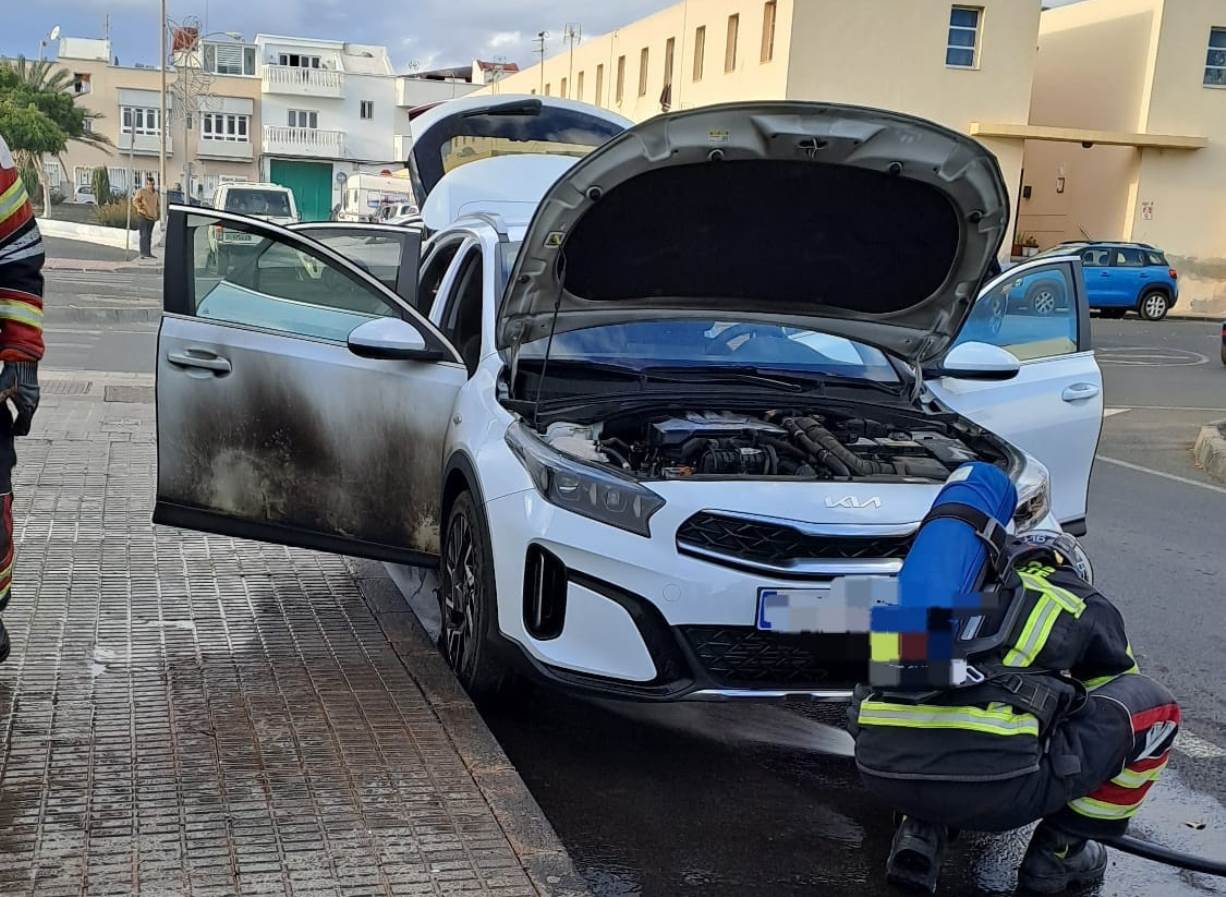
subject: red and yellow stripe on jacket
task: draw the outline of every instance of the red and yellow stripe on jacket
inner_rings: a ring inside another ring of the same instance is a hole
[[[41,240],[24,183],[2,138],[0,138],[0,361],[39,361],[43,355],[43,280],[41,272],[44,255]]]

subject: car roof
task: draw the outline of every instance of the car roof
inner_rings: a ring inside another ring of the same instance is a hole
[[[1116,241],[1069,241],[1059,244],[1060,247],[1072,247],[1076,246],[1087,247],[1095,247],[1097,246],[1108,247],[1138,248],[1150,251],[1159,252],[1162,251],[1150,244],[1138,242]]]

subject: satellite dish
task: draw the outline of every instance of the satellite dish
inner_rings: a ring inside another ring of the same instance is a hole
[[[55,25],[51,30],[48,36],[49,40],[53,41],[58,39],[61,33],[61,29],[59,25]]]

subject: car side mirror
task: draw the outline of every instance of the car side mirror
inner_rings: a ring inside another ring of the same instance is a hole
[[[385,360],[437,361],[445,358],[444,353],[438,348],[431,346],[418,328],[406,321],[398,318],[386,317],[366,322],[350,332],[347,342],[349,350],[360,357]]]
[[[926,371],[928,376],[945,377],[964,380],[1000,381],[1013,379],[1020,370],[1021,364],[1015,355],[1000,347],[986,343],[970,341],[958,345],[951,349],[936,368]]]

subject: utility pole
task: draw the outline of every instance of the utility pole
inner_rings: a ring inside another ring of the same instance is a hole
[[[132,205],[135,190],[134,183],[135,179],[134,158],[135,123],[133,120],[129,135],[129,165],[126,177],[127,191],[125,237],[125,261],[130,248]]]
[[[166,0],[161,0],[159,25],[160,29],[160,73],[159,164],[159,205],[164,232],[167,213],[165,198],[165,191],[167,156],[167,64],[168,60],[167,47],[167,7]]]
[[[575,24],[567,24],[565,27],[565,38],[569,44],[569,71],[567,83],[567,96],[563,98],[569,98],[570,94],[574,89],[574,53],[576,43],[581,41],[582,35],[581,25]]]
[[[545,87],[545,71],[544,66],[545,62],[546,40],[550,34],[546,31],[540,31],[537,36],[537,40],[539,45],[537,49],[540,57],[540,81],[539,94],[543,96]]]

